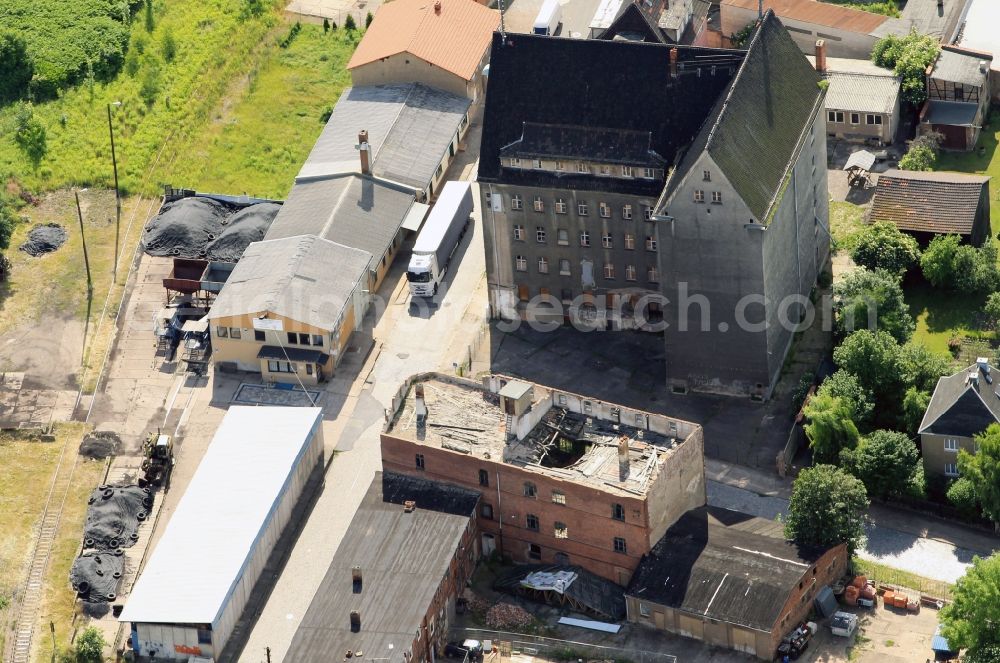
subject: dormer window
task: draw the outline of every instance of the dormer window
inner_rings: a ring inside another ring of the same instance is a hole
[[[621,171],[622,176],[630,178],[633,177],[633,168],[630,166],[622,166]]]
[[[648,168],[648,167],[644,169],[644,177],[648,179],[652,179],[656,176],[654,168]]]
[[[521,167],[521,163],[520,158],[510,158],[510,166],[512,167],[519,168]]]

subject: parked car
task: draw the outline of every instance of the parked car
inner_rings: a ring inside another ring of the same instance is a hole
[[[844,637],[851,637],[858,627],[858,617],[851,613],[839,611],[832,616],[830,625],[833,635]]]
[[[471,663],[475,663],[482,660],[483,654],[483,647],[481,642],[477,640],[468,639],[461,643],[455,642],[449,642],[445,647],[444,653],[447,658],[464,659],[468,654],[468,659]]]

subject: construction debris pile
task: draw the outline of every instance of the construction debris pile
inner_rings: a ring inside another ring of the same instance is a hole
[[[209,198],[196,196],[179,199],[165,204],[145,229],[143,244],[145,252],[150,255],[215,260],[229,262],[236,262],[250,243],[262,239],[281,206],[274,203],[259,203],[240,207]]]
[[[498,603],[489,609],[486,614],[486,623],[489,628],[498,629],[507,631],[526,628],[531,626],[535,623],[535,619],[528,611],[518,606],[506,603]]]
[[[70,572],[71,583],[79,598],[86,603],[98,603],[114,601],[118,597],[116,593],[124,570],[124,555],[119,552],[89,552],[81,555],[75,560]]]
[[[68,237],[67,230],[58,224],[51,223],[47,224],[36,224],[29,232],[27,241],[18,248],[34,257],[55,251],[65,243]]]
[[[113,551],[132,546],[138,538],[138,528],[140,523],[145,520],[153,504],[153,497],[150,489],[133,486],[120,487],[103,485],[98,487],[92,494],[88,501],[89,505],[84,531],[84,548],[105,551]]]
[[[82,442],[79,450],[79,454],[87,458],[99,460],[104,459],[114,454],[120,446],[121,442],[120,437],[113,432],[107,431],[94,431],[85,435]]]

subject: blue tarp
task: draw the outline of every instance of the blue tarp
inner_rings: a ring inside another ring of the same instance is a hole
[[[932,638],[931,647],[932,651],[949,653],[952,652],[947,641],[941,634],[941,628],[939,624]]]

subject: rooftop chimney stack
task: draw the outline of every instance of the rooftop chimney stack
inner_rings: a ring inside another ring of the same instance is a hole
[[[622,436],[619,440],[618,448],[619,466],[619,473],[620,481],[625,481],[629,475],[629,438],[626,436]]]
[[[827,56],[825,40],[820,39],[816,41],[815,48],[815,68],[818,73],[826,73],[827,69]]]
[[[670,74],[672,78],[676,78],[678,75],[678,49],[675,47],[670,49]]]
[[[358,135],[358,144],[357,148],[360,152],[360,168],[363,175],[371,175],[371,153],[367,130],[361,130]]]

